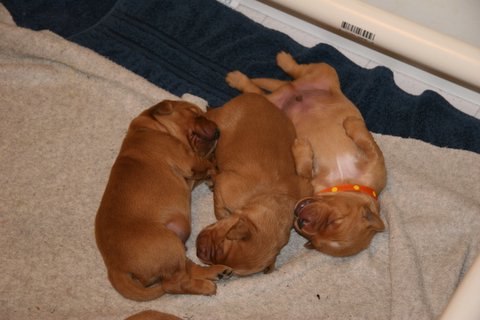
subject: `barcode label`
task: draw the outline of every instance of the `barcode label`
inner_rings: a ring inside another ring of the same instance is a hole
[[[345,21],[344,20],[341,24],[341,28],[344,30],[348,31],[348,32],[365,39],[369,41],[373,42],[375,38],[375,34],[371,32],[357,26],[351,24]]]

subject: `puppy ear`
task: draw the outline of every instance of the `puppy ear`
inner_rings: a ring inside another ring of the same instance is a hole
[[[155,118],[159,116],[168,115],[172,113],[174,109],[174,101],[168,100],[164,100],[162,101],[156,105],[150,108],[150,115]]]
[[[384,230],[385,226],[382,220],[379,216],[378,212],[379,212],[376,205],[372,204],[364,210],[363,215],[363,217],[367,222],[368,227],[373,230],[379,232]]]
[[[240,217],[236,223],[232,226],[228,232],[227,231],[226,238],[229,240],[247,240],[251,238],[252,232],[251,230],[253,227],[252,223],[247,219],[243,217]]]

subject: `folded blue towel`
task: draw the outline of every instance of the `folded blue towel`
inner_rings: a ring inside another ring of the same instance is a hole
[[[267,28],[226,7],[214,0],[87,0],[83,1],[37,0],[3,0],[4,4],[11,13],[18,25],[35,29],[49,29],[70,40],[92,49],[149,80],[153,83],[177,95],[188,92],[203,97],[214,107],[219,106],[236,95],[237,91],[227,86],[224,79],[227,72],[238,69],[252,77],[262,76],[288,79],[275,64],[275,57],[278,51],[288,51],[301,63],[322,61],[331,64],[338,72],[344,94],[357,105],[364,116],[369,130],[378,133],[420,139],[435,145],[469,150],[480,153],[480,121],[457,110],[438,94],[428,90],[417,97],[404,92],[394,84],[392,71],[383,67],[367,69],[358,66],[332,47],[323,43],[311,48],[305,48],[284,34]]]

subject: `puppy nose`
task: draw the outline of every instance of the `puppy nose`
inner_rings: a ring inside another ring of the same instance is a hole
[[[297,224],[300,229],[302,229],[304,225],[304,220],[302,219],[297,219]]]
[[[220,131],[217,127],[215,130],[214,136],[214,140],[218,140],[220,137]]]
[[[294,209],[294,214],[297,218],[298,217],[301,211],[309,204],[313,202],[313,199],[311,198],[306,198],[297,203]]]

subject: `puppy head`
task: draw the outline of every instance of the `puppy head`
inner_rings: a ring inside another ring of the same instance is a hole
[[[295,216],[294,227],[297,232],[309,240],[304,246],[334,256],[350,256],[356,254],[368,247],[374,235],[378,232],[383,231],[385,227],[379,215],[379,206],[376,200],[367,195],[351,192],[343,192],[334,194],[317,195],[313,197],[306,198],[297,203],[295,210]]]
[[[257,225],[245,215],[233,214],[231,216],[220,220],[213,224],[208,226],[201,231],[196,240],[197,254],[198,258],[203,262],[207,264],[222,264],[231,267],[236,275],[243,276],[263,271],[268,273],[274,265],[278,251],[277,247],[274,240],[270,241],[268,235],[265,235]]]
[[[211,154],[215,147],[220,133],[216,124],[204,117],[202,110],[194,104],[184,101],[165,100],[155,105],[147,110],[147,114],[156,122],[157,127],[167,131],[170,134],[188,145],[200,156],[207,156]]]

